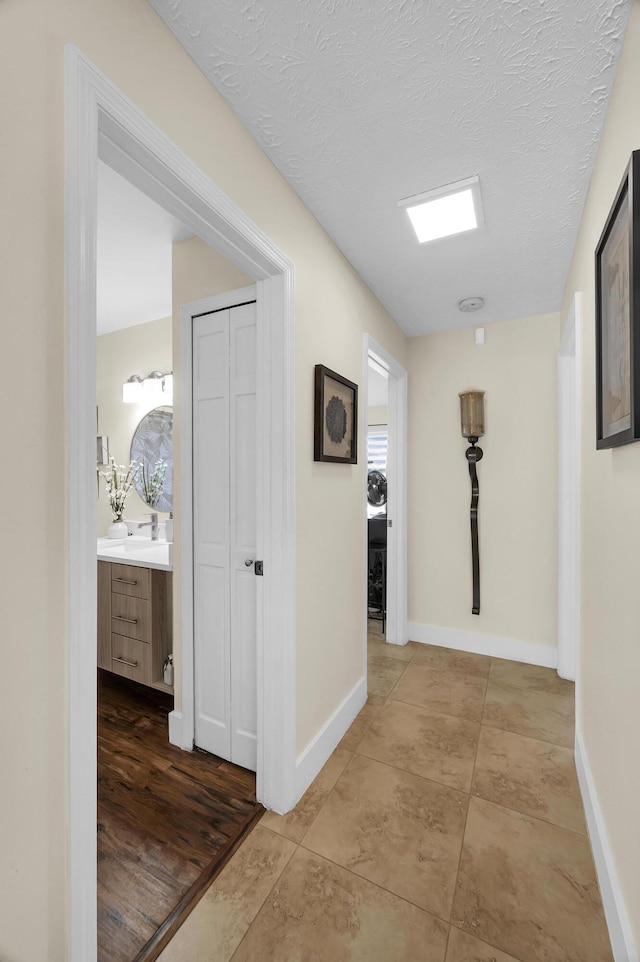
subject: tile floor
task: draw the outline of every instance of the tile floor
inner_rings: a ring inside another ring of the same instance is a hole
[[[283,818],[268,812],[214,883],[159,959],[164,962],[426,962],[613,962],[582,811],[573,758],[573,687],[550,670],[410,643],[404,649],[386,645],[375,622],[369,628],[369,701],[295,810]]]

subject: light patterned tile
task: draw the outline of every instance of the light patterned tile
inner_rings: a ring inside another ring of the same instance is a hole
[[[468,800],[468,796],[447,787],[356,754],[341,776],[326,803],[305,837],[304,846],[444,919],[448,919],[451,904]]]
[[[385,702],[385,697],[373,694],[369,694],[366,703],[340,742],[338,748],[351,752],[355,751],[382,708]]]
[[[295,852],[296,846],[290,841],[264,828],[259,824],[245,840],[199,902],[159,957],[159,962],[184,962],[190,960],[201,962],[228,962],[260,909],[265,899]]]
[[[451,920],[454,925],[524,962],[613,962],[588,839],[584,836],[483,800],[471,797]]]
[[[470,721],[480,721],[487,684],[486,678],[465,674],[455,670],[435,668],[418,663],[415,658],[406,668],[390,695],[394,699],[423,707],[446,714],[464,718]]]
[[[410,644],[400,645],[388,643],[383,639],[368,640],[368,656],[371,657],[378,655],[383,655],[401,661],[409,662],[413,657],[415,653]]]
[[[445,962],[520,962],[517,959],[471,936],[452,926],[450,930],[447,953]]]
[[[488,677],[491,666],[491,658],[478,654],[465,652],[444,647],[429,645],[418,645],[413,652],[414,663],[447,670],[453,670],[483,678]]]
[[[474,774],[472,793],[486,799],[578,832],[587,832],[572,750],[518,734],[482,726]]]
[[[385,656],[376,655],[368,659],[367,677],[368,681],[368,693],[385,697],[389,695],[407,667],[407,663]]]
[[[483,724],[571,748],[574,744],[575,735],[574,712],[574,700],[572,695],[563,695],[535,689],[520,688],[494,681],[490,677],[482,720]]]
[[[479,725],[412,705],[389,699],[357,749],[358,753],[393,766],[442,783],[465,792],[469,791],[479,733]]]
[[[294,856],[233,957],[234,962],[387,962],[443,962],[448,928],[442,921],[386,891],[301,847]]]
[[[490,677],[493,682],[527,690],[545,692],[573,697],[575,692],[574,683],[560,677],[555,669],[501,659],[492,659]]]
[[[346,765],[352,756],[350,752],[339,748],[334,751],[296,807],[290,812],[285,815],[279,815],[273,812],[266,812],[263,816],[260,824],[296,842],[301,840],[321,809],[329,794]]]

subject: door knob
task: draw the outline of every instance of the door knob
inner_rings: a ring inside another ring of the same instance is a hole
[[[246,567],[249,567],[253,565],[253,559],[247,558],[244,563]]]

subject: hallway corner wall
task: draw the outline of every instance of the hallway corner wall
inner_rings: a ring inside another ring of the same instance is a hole
[[[551,314],[486,325],[486,344],[476,347],[473,327],[412,338],[409,353],[409,621],[411,639],[552,666],[556,661],[557,571],[557,354],[559,335],[559,315]],[[461,434],[458,392],[470,389],[485,390],[485,435],[479,442],[485,456],[478,466],[481,609],[479,616],[471,614],[472,584],[469,508],[471,491],[465,452],[467,445]]]

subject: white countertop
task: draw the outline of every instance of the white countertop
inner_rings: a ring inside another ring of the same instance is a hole
[[[173,544],[164,540],[154,541],[147,537],[131,536],[125,539],[119,540],[104,538],[97,538],[97,556],[98,560],[169,571],[173,571]]]

